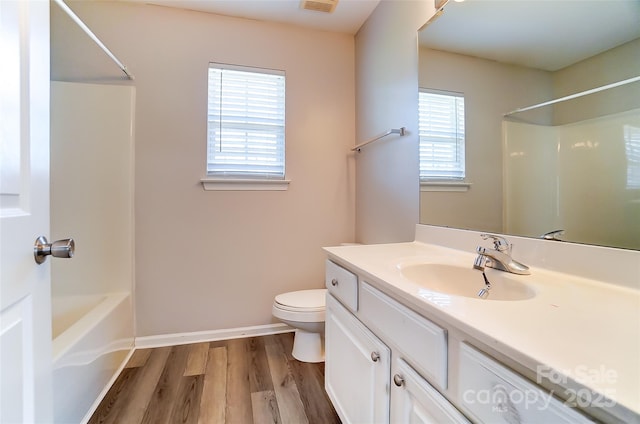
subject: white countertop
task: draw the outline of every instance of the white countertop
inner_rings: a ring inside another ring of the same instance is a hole
[[[634,289],[551,271],[531,266],[531,275],[520,276],[509,274],[535,290],[536,294],[532,299],[513,301],[502,301],[449,295],[433,292],[403,277],[397,265],[402,262],[415,260],[429,262],[454,264],[471,267],[476,255],[471,251],[467,252],[415,241],[404,243],[335,247],[325,248],[331,259],[346,266],[361,275],[370,283],[423,315],[449,324],[482,342],[534,372],[539,364],[553,371],[555,378],[568,377],[561,385],[576,391],[585,388],[604,396],[600,401],[611,408],[610,413],[626,421],[640,421],[640,291]]]

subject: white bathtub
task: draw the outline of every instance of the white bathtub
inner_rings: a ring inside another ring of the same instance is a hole
[[[105,295],[60,296],[52,298],[53,332],[53,377],[54,419],[56,423],[77,423],[86,422],[95,408],[96,404],[133,349],[132,307],[130,293],[117,293]]]

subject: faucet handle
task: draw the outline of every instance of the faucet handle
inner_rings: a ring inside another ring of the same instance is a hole
[[[479,234],[484,240],[491,239],[494,245],[495,249],[501,252],[511,252],[511,246],[509,242],[503,237],[496,235],[487,233]]]
[[[483,246],[478,246],[475,251],[479,254],[478,255],[475,260],[473,265],[473,269],[478,269],[476,270],[484,271],[486,264],[487,266],[488,259],[486,255],[485,254],[486,250]]]

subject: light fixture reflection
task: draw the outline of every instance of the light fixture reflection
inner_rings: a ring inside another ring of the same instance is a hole
[[[451,305],[451,296],[444,294],[435,292],[425,289],[419,289],[418,296],[435,304],[439,306],[447,307]]]

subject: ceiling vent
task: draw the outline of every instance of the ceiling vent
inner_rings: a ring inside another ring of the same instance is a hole
[[[331,13],[335,10],[338,0],[301,0],[301,8],[307,10],[322,12],[327,13]]]

